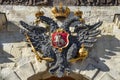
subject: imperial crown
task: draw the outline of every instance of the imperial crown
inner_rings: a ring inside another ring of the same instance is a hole
[[[58,7],[54,7],[52,8],[52,12],[56,18],[64,18],[68,17],[68,16],[70,13],[70,9],[67,7],[62,5],[62,3],[60,3]]]

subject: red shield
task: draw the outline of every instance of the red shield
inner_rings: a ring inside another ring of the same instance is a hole
[[[57,29],[54,33],[53,31],[51,38],[52,36],[52,46],[56,48],[63,48],[67,47],[68,43],[69,45],[69,39],[68,41],[69,34],[67,32],[62,29]]]

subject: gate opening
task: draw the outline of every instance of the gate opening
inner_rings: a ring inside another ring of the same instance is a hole
[[[32,76],[27,79],[28,80],[90,80],[88,79],[82,75],[81,74],[77,74],[73,73],[68,76],[65,76],[61,78],[56,77],[51,75],[47,72],[43,73],[44,74],[40,73],[39,73]]]

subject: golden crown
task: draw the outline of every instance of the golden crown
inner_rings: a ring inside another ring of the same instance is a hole
[[[39,17],[44,15],[44,12],[43,11],[39,11],[35,13],[35,17],[38,18],[39,18]]]
[[[78,10],[74,12],[74,15],[79,17],[82,18],[83,12],[78,9]]]
[[[35,14],[36,20],[35,18],[34,24],[39,24],[40,22],[40,21],[39,17],[44,15],[44,12],[42,11],[37,11]]]
[[[86,21],[82,18],[83,12],[79,10],[79,7],[78,10],[74,12],[74,15],[79,17],[80,22],[86,23],[84,22]]]
[[[67,7],[62,5],[62,3],[60,3],[58,7],[54,7],[52,8],[52,12],[56,18],[64,18],[68,17],[68,16],[70,13],[70,9]]]

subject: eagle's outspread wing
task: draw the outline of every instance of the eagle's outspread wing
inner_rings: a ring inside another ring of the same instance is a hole
[[[60,27],[64,28],[68,33],[69,31],[70,36],[73,36],[71,34],[73,33],[70,31],[70,27],[74,27],[74,33],[77,33],[77,37],[72,38],[71,40],[70,38],[71,41],[76,43],[78,46],[79,48],[81,44],[84,43],[85,47],[92,47],[94,42],[96,42],[96,36],[100,34],[101,31],[96,28],[100,27],[102,25],[102,21],[100,21],[96,23],[93,25],[88,25],[84,23],[81,22],[79,18],[80,17],[75,17],[77,16],[73,17],[72,17],[63,22],[62,26]],[[76,39],[77,38],[77,41]]]
[[[67,61],[71,61],[69,60],[74,59],[74,62],[77,55],[78,56],[79,51],[81,48],[83,43],[84,45],[84,47],[89,48],[93,47],[94,42],[98,41],[97,40],[96,38],[100,33],[101,32],[98,28],[102,25],[102,21],[100,21],[96,23],[93,25],[88,25],[82,22],[81,22],[79,17],[72,17],[68,19],[64,22],[63,23],[61,27],[64,28],[68,33],[69,31],[70,36],[69,37],[69,42],[70,40],[68,47],[69,47],[67,53]],[[73,32],[72,30],[71,32],[70,27],[74,27],[72,29],[74,28]],[[81,56],[80,54],[79,57]]]
[[[30,40],[31,41],[33,46],[34,46],[36,50],[40,50],[41,49],[43,45],[49,45],[50,43],[50,36],[45,33],[49,32],[50,32],[50,33],[57,29],[58,27],[57,23],[52,19],[48,17],[44,16],[40,16],[39,18],[41,22],[42,22],[48,25],[50,29],[49,31],[45,28],[44,27],[36,26],[31,26],[26,23],[22,21],[20,21],[20,24],[25,28],[22,30],[21,31],[24,35],[26,32],[27,36],[29,36]]]
[[[26,23],[22,21],[20,21],[20,23],[24,28],[22,31],[22,32],[26,37],[26,34],[29,38],[32,44],[36,50],[40,50],[42,47],[42,45],[45,45],[49,42],[47,38],[50,37],[45,34],[46,33],[46,29],[42,27],[35,26],[31,26]]]
[[[86,48],[87,47],[92,47],[94,42],[96,42],[97,38],[96,40],[96,36],[100,34],[101,31],[97,29],[100,25],[101,27],[102,22],[100,21],[98,22],[93,25],[85,25],[85,23],[83,27],[78,26],[75,30],[77,33],[77,38],[80,44],[84,44]]]

